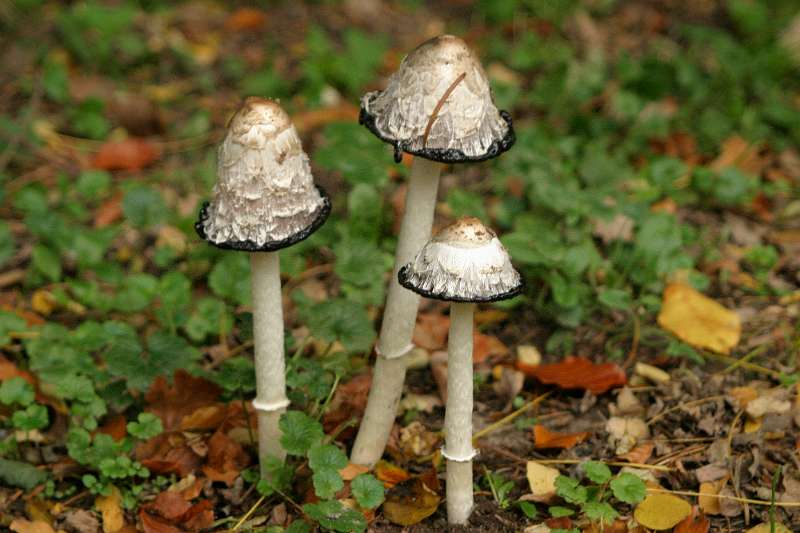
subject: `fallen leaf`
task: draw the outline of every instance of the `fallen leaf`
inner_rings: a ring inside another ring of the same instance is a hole
[[[181,431],[205,431],[216,430],[220,426],[227,416],[228,412],[227,405],[218,403],[201,407],[189,414],[182,417],[180,424]]]
[[[617,240],[625,242],[630,242],[633,238],[634,221],[629,217],[622,213],[618,213],[610,220],[600,219],[596,219],[593,224],[593,235],[600,238],[606,244]]]
[[[74,509],[66,512],[60,516],[61,524],[69,531],[74,531],[78,533],[99,533],[101,530],[100,523],[93,512],[85,509]]]
[[[231,14],[225,22],[225,29],[231,32],[248,31],[257,31],[263,29],[266,23],[267,18],[265,13],[259,9],[244,7],[238,9]]]
[[[359,114],[359,108],[348,102],[342,102],[335,105],[325,107],[317,109],[310,110],[294,115],[293,122],[300,133],[305,133],[319,129],[330,123],[337,122],[346,122],[357,121]]]
[[[124,415],[113,415],[105,421],[103,425],[98,428],[98,432],[111,436],[114,441],[119,442],[127,436],[127,421]]]
[[[646,442],[637,446],[628,452],[619,456],[619,458],[632,463],[642,464],[646,464],[655,449],[655,444],[652,442]]]
[[[339,470],[340,475],[344,481],[350,481],[359,475],[369,472],[369,468],[365,466],[352,463],[349,463],[347,466]]]
[[[595,364],[584,357],[569,356],[559,363],[544,365],[530,366],[517,362],[517,368],[529,377],[533,377],[546,384],[553,384],[565,389],[584,389],[596,394],[601,394],[615,387],[627,384],[627,378],[624,371],[617,365],[613,363]]]
[[[546,466],[534,461],[528,461],[526,467],[526,475],[532,493],[536,498],[537,501],[546,501],[555,495],[556,490],[555,483],[556,478],[560,475],[558,469]]]
[[[708,533],[710,526],[710,521],[705,517],[703,513],[697,513],[697,509],[693,509],[691,515],[674,527],[673,533]]]
[[[194,377],[184,370],[177,370],[174,376],[173,385],[170,386],[165,377],[159,376],[150,387],[145,396],[147,406],[146,411],[154,413],[161,419],[165,432],[172,431],[180,429],[182,420],[186,416],[190,415],[200,408],[214,403],[221,393],[221,389],[210,381],[200,377]]]
[[[40,289],[35,291],[31,297],[31,308],[37,313],[46,317],[46,316],[50,315],[55,308],[57,304],[52,294],[45,290]]]
[[[125,524],[124,513],[121,507],[121,496],[119,491],[116,487],[112,487],[110,496],[97,496],[95,500],[95,506],[100,511],[102,519],[102,525],[104,533],[115,533],[121,529]]]
[[[97,228],[101,228],[106,227],[121,219],[123,215],[122,203],[123,195],[120,193],[108,199],[98,206],[94,214],[94,226]]]
[[[413,342],[415,345],[428,350],[439,350],[445,347],[449,329],[450,320],[448,316],[436,313],[419,313],[417,319],[413,336]]]
[[[410,526],[420,522],[436,511],[441,500],[440,492],[436,470],[427,473],[399,483],[387,492],[385,501],[382,508],[384,516],[392,523],[403,526]]]
[[[438,434],[429,430],[420,421],[414,421],[400,430],[399,447],[403,454],[408,458],[414,458],[429,455],[435,451],[440,441]]]
[[[508,347],[496,337],[479,333],[477,331],[473,333],[473,363],[479,363],[483,362],[492,356],[501,357],[508,355],[509,351]]]
[[[427,413],[432,413],[435,408],[443,405],[439,396],[431,394],[416,394],[408,391],[403,397],[400,403],[400,408],[403,412],[411,410],[419,411]]]
[[[208,447],[207,464],[203,466],[202,470],[210,480],[224,482],[226,485],[231,486],[242,470],[250,464],[250,457],[242,446],[231,439],[219,430],[208,440]]]
[[[554,448],[563,449],[569,449],[582,442],[590,436],[590,432],[564,433],[559,433],[550,431],[544,426],[540,424],[533,425],[534,447],[537,449],[550,449]]]
[[[185,533],[185,531],[166,522],[165,520],[145,512],[142,508],[139,513],[139,517],[141,521],[144,533]]]
[[[372,379],[371,373],[364,373],[356,376],[344,383],[338,386],[322,421],[325,431],[329,433],[348,421],[352,418],[361,418],[364,412]],[[354,433],[353,428],[348,428],[339,434],[341,438],[347,438]]]
[[[384,487],[388,489],[406,480],[410,479],[411,475],[405,470],[400,467],[381,459],[375,466],[375,477],[384,483]]]
[[[150,164],[157,159],[158,153],[154,145],[145,139],[131,137],[121,141],[110,141],[103,144],[93,159],[92,166],[99,169],[110,170],[140,170]]]
[[[732,136],[723,142],[719,156],[710,163],[709,167],[717,173],[727,167],[733,167],[737,168],[745,173],[756,176],[760,175],[767,161],[759,155],[760,147],[756,145],[751,144],[740,136]]]
[[[197,454],[187,444],[186,439],[181,433],[163,433],[137,445],[135,452],[136,459],[155,474],[175,474],[183,478],[201,467],[202,461],[201,457]]]
[[[758,390],[750,386],[740,386],[738,387],[734,387],[728,390],[728,393],[737,404],[740,409],[744,409],[748,405],[750,401],[757,399],[759,395]]]
[[[713,482],[704,482],[700,484],[699,490],[698,503],[699,507],[705,514],[714,515],[721,514],[720,500],[717,496],[727,480],[724,479]]]
[[[694,346],[726,354],[739,342],[741,331],[741,322],[739,316],[713,300],[703,295],[690,286],[680,282],[674,282],[665,287],[661,311],[658,316],[658,322],[661,327],[673,333],[682,340]]]
[[[55,533],[51,525],[43,521],[30,521],[22,519],[14,519],[9,526],[10,530],[17,533]]]
[[[689,516],[692,510],[691,505],[684,500],[671,494],[659,493],[650,494],[640,503],[639,503],[634,511],[634,517],[638,523],[650,529],[658,531],[667,530],[675,526]]]
[[[752,400],[747,403],[745,410],[750,417],[757,419],[769,414],[783,414],[787,413],[791,410],[792,406],[791,402],[787,399],[789,392],[782,388],[777,388],[767,391],[762,391],[758,398]]]

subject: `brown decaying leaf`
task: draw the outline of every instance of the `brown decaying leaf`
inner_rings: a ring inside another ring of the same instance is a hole
[[[480,363],[485,361],[492,356],[502,357],[508,355],[509,351],[508,347],[497,338],[492,336],[474,332],[473,337],[473,363]]]
[[[122,415],[113,415],[106,420],[102,426],[98,428],[98,432],[111,436],[114,441],[119,441],[125,438],[127,434],[127,419]]]
[[[267,18],[265,13],[258,9],[246,7],[242,7],[231,13],[225,22],[225,29],[230,32],[249,31],[255,31],[262,30],[266,24]]]
[[[147,140],[139,138],[130,138],[120,141],[110,141],[103,144],[93,159],[92,164],[94,168],[106,170],[140,170],[150,164],[158,158],[158,152],[155,146]]]
[[[660,326],[673,333],[688,344],[720,353],[727,354],[738,344],[741,332],[741,322],[739,316],[713,300],[703,295],[687,284],[679,282],[672,282],[664,290],[662,307],[657,319]]]
[[[208,449],[207,464],[203,466],[203,471],[210,480],[223,482],[230,486],[239,475],[242,469],[246,468],[250,463],[250,457],[241,445],[231,439],[219,430],[208,440]]]
[[[201,466],[203,460],[186,444],[186,439],[181,433],[164,433],[137,445],[135,452],[136,459],[153,472],[159,474],[175,474],[182,477],[194,472]]]
[[[564,433],[559,433],[551,431],[541,424],[538,424],[533,426],[534,447],[537,449],[550,449],[554,448],[563,449],[569,449],[582,442],[590,436],[590,432]]]
[[[385,488],[389,489],[400,483],[405,481],[411,478],[411,476],[405,469],[381,459],[375,466],[375,474],[376,478],[383,482]]]
[[[601,394],[615,387],[627,384],[627,378],[625,372],[617,365],[613,363],[596,364],[583,357],[570,356],[558,363],[545,365],[531,366],[517,362],[517,368],[528,376],[533,377],[546,384],[553,384],[565,389],[584,389],[596,394]]]
[[[359,475],[369,472],[369,468],[365,466],[352,463],[348,463],[347,466],[339,470],[340,475],[344,481],[350,481]]]
[[[702,512],[698,512],[696,507],[692,509],[692,514],[675,526],[673,533],[708,533],[710,526],[710,521],[706,518]]]
[[[141,506],[139,514],[145,532],[159,533],[194,532],[210,527],[214,520],[213,505],[209,500],[202,500],[192,505],[180,492],[167,490],[160,493],[152,503]]]
[[[30,521],[22,519],[16,519],[11,522],[9,528],[10,530],[17,533],[55,533],[51,525],[43,521]]]
[[[221,393],[221,389],[213,383],[203,378],[193,376],[183,370],[177,370],[174,376],[174,384],[170,386],[166,378],[162,376],[157,378],[152,384],[145,397],[148,406],[146,410],[155,414],[161,419],[165,432],[173,431],[181,429],[181,423],[183,418],[194,413],[197,409],[214,404]]]
[[[440,491],[436,469],[432,470],[400,483],[388,491],[383,507],[384,516],[393,523],[403,526],[410,526],[420,522],[435,512],[441,500]]]
[[[337,122],[348,122],[358,120],[359,108],[348,102],[343,102],[338,104],[318,109],[307,110],[293,116],[293,122],[298,131],[302,134],[319,129],[330,123]]]
[[[415,345],[430,351],[443,349],[446,345],[446,341],[448,334],[450,320],[448,316],[436,313],[421,313],[417,316],[417,320],[413,336],[413,341]]]
[[[322,420],[325,431],[329,433],[353,417],[360,418],[364,412],[372,379],[371,374],[367,373],[356,376],[338,387]],[[340,438],[347,438],[355,432],[352,427],[340,433]]]
[[[627,453],[619,456],[619,458],[632,463],[642,464],[646,464],[655,449],[655,444],[652,442],[645,442],[637,446]]]
[[[123,195],[121,193],[113,196],[99,205],[94,214],[94,226],[97,228],[102,228],[108,226],[122,218],[123,213],[122,204]]]

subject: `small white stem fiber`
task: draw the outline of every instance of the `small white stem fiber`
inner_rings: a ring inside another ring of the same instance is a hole
[[[351,461],[356,464],[372,467],[382,456],[395,418],[406,374],[407,355],[413,347],[412,339],[420,297],[415,293],[404,288],[398,283],[397,273],[425,244],[430,237],[432,227],[441,168],[441,164],[415,156],[413,162],[406,195],[404,215],[401,224],[392,276],[389,287],[377,349],[378,356],[376,362],[366,410],[351,455]]]
[[[252,295],[256,386],[256,397],[253,403],[256,408],[258,416],[258,436],[259,456],[262,467],[260,475],[265,476],[264,461],[265,457],[274,457],[284,461],[286,454],[280,443],[281,432],[278,425],[280,417],[289,403],[286,395],[284,349],[284,330],[279,256],[277,252],[259,252],[251,254]]]
[[[473,378],[473,325],[474,303],[452,303],[450,313],[450,325],[448,343],[447,398],[445,418],[445,457],[458,458],[457,460],[447,459],[446,489],[448,522],[452,524],[466,524],[473,508],[472,459],[475,453],[472,444]]]

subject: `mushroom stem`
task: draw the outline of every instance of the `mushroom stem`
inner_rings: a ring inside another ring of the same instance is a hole
[[[256,397],[253,403],[258,415],[258,440],[261,476],[265,477],[266,457],[273,457],[283,461],[287,455],[280,443],[281,432],[279,428],[279,420],[289,403],[286,395],[284,349],[284,330],[280,273],[280,265],[278,252],[259,252],[251,254],[251,263],[254,343],[256,383]]]
[[[441,169],[442,164],[419,157],[414,157],[405,202],[405,209],[398,240],[394,268],[388,291],[387,300],[377,347],[377,357],[367,405],[351,455],[351,462],[371,467],[381,458],[396,416],[397,408],[402,393],[407,363],[407,355],[413,347],[412,339],[420,296],[401,287],[398,282],[397,273],[430,238]]]
[[[446,439],[443,454],[447,459],[446,492],[448,522],[452,524],[465,524],[468,520],[473,507],[472,459],[476,453],[472,446],[473,376],[473,325],[474,303],[452,303],[450,313],[450,325],[448,342],[447,400],[445,418]]]

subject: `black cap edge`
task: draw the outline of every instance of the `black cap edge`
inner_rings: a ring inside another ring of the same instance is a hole
[[[449,297],[416,287],[410,282],[408,274],[409,265],[404,265],[398,272],[398,282],[405,288],[427,298],[448,302],[471,303],[487,303],[510,299],[515,297],[521,294],[524,288],[524,282],[521,277],[518,285],[505,292],[485,297],[475,298]]]
[[[252,252],[270,252],[291,246],[307,238],[322,226],[330,214],[331,208],[331,201],[325,190],[317,184],[316,188],[322,197],[323,202],[316,217],[309,226],[290,236],[281,240],[268,242],[263,245],[259,245],[254,242],[249,240],[241,241],[229,241],[218,243],[209,240],[205,232],[203,225],[208,216],[207,209],[209,205],[208,201],[203,203],[199,212],[198,220],[194,225],[195,230],[200,237],[210,244],[222,249]]]
[[[500,116],[504,119],[508,126],[508,130],[505,136],[501,139],[493,141],[488,150],[483,154],[476,156],[468,156],[458,149],[440,149],[426,148],[418,150],[409,149],[410,142],[395,139],[385,136],[377,129],[375,116],[369,113],[362,104],[359,115],[359,123],[363,125],[379,139],[393,146],[395,151],[394,156],[396,162],[400,162],[402,158],[402,152],[404,152],[430,160],[443,163],[458,163],[479,162],[495,158],[512,147],[517,142],[510,114],[506,111],[499,111]]]

